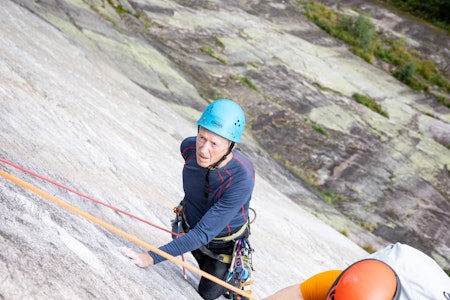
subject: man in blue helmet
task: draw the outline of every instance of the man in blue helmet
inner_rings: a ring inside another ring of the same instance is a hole
[[[231,261],[223,258],[231,256],[236,240],[249,236],[249,205],[254,187],[255,173],[252,162],[235,148],[236,143],[240,141],[245,125],[245,118],[243,110],[236,102],[226,99],[220,99],[213,102],[206,108],[197,122],[198,126],[198,133],[196,137],[188,137],[182,141],[180,150],[185,163],[183,170],[183,187],[185,195],[181,203],[182,211],[182,226],[185,233],[167,244],[158,248],[174,256],[177,256],[190,251],[198,263],[200,269],[221,279],[226,280]],[[125,247],[123,253],[131,259],[137,266],[145,268],[163,261],[164,258],[150,251],[140,253]],[[225,288],[207,279],[202,276],[198,288],[198,293],[205,299],[215,299],[227,292]]]

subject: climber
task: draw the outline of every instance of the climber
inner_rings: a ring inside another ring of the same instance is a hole
[[[221,279],[226,280],[229,270],[235,242],[243,238],[248,238],[250,233],[249,222],[249,206],[254,186],[255,174],[254,167],[251,161],[236,148],[236,143],[240,142],[245,126],[245,117],[242,108],[234,101],[227,99],[219,99],[208,105],[197,122],[198,128],[197,136],[185,138],[181,144],[180,151],[185,163],[182,172],[184,197],[179,206],[182,213],[181,226],[184,234],[163,246],[158,248],[174,256],[177,256],[190,251],[198,263],[200,269]],[[162,262],[164,258],[150,251],[146,252],[138,252],[129,248],[123,248],[122,252],[136,265],[143,268]],[[198,288],[198,293],[205,299],[215,299],[223,294],[227,293],[227,289],[202,276]]]

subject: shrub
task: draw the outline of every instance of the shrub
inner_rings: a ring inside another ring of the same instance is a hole
[[[316,124],[313,124],[311,125],[314,130],[319,133],[327,137],[331,136],[330,135],[330,134],[327,130],[320,126]]]
[[[394,77],[408,85],[410,85],[411,84],[413,80],[413,76],[416,69],[416,67],[414,63],[411,62],[404,65],[403,65],[397,70],[393,73]]]
[[[367,107],[373,111],[378,113],[388,118],[388,114],[383,110],[381,105],[379,104],[373,99],[369,97],[362,95],[358,93],[356,93],[352,95],[352,98],[359,103]]]
[[[376,32],[375,27],[368,18],[362,15],[359,15],[359,16],[355,22],[352,32],[357,38],[360,47],[365,50],[368,51],[370,50],[372,53],[372,49],[376,36]]]

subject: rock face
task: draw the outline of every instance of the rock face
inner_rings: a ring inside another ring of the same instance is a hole
[[[431,255],[445,268],[450,268],[450,149],[450,110],[436,103],[426,95],[414,92],[383,71],[354,56],[344,45],[325,34],[305,18],[302,6],[296,1],[241,1],[237,4],[230,1],[14,1],[4,0],[0,13],[0,156],[108,203],[133,212],[162,226],[168,225],[172,207],[182,196],[180,173],[182,165],[177,149],[182,138],[196,133],[194,121],[209,99],[227,97],[237,100],[247,113],[248,125],[241,148],[256,164],[258,175],[253,205],[257,212],[253,235],[257,263],[255,295],[261,297],[323,269],[342,267],[365,254],[361,247],[377,249],[389,242],[399,241],[413,245]],[[135,268],[117,252],[117,246],[132,244],[0,177],[0,299],[48,298],[169,299],[196,299],[195,286],[198,276],[190,274],[185,282],[178,266],[168,263],[146,270]],[[2,163],[1,168],[157,246],[170,240],[168,235],[93,203]],[[373,15],[385,31],[399,29],[405,20],[367,2],[351,1]],[[390,118],[384,117],[353,101],[353,93],[369,95],[382,105]],[[424,49],[434,49],[421,36],[417,24],[414,30],[400,32]],[[449,48],[448,36],[439,39],[445,50]],[[442,60],[446,52],[439,50],[434,53]],[[338,233],[323,223],[327,223],[343,234]]]

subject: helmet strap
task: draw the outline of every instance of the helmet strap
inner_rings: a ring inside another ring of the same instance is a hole
[[[233,149],[235,145],[235,142],[231,142],[231,143],[226,154],[220,159],[216,162],[207,167],[207,172],[205,178],[204,197],[202,202],[206,204],[208,202],[209,184],[209,175],[211,170],[213,170],[217,169],[220,164],[224,161],[231,152]]]

